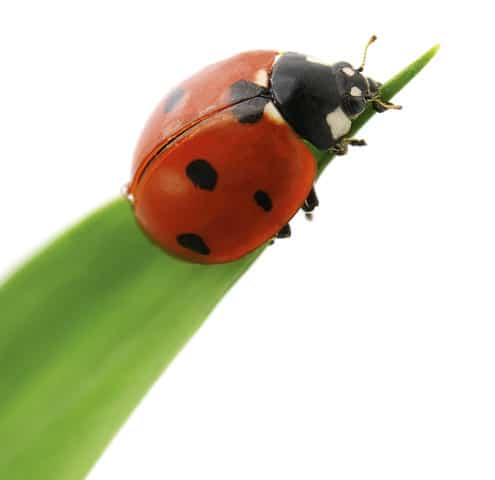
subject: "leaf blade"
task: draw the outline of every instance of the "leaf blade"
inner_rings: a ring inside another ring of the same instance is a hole
[[[0,286],[0,455],[0,478],[66,480],[83,478],[116,432],[142,397],[181,348],[200,326],[214,306],[262,252],[262,248],[240,261],[225,265],[205,266],[188,264],[165,255],[148,241],[136,226],[130,209],[124,200],[117,200],[99,210],[61,236],[29,261]],[[403,87],[431,60],[439,47],[434,47],[384,85],[382,98],[388,100]],[[333,157],[327,153],[313,150],[321,172]],[[353,133],[374,114],[369,110],[353,124]]]

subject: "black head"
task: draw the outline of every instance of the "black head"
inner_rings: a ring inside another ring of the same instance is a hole
[[[347,62],[339,62],[332,65],[334,71],[336,76],[338,90],[342,100],[342,108],[347,115],[352,119],[360,115],[366,107],[367,103],[378,97],[381,84],[368,77],[366,77],[362,74],[362,70],[353,68],[351,64]]]
[[[329,64],[316,60],[312,57],[292,52],[285,53],[279,56],[274,65],[271,80],[271,86],[275,104],[284,118],[299,135],[320,149],[328,149],[336,145],[350,130],[352,120],[359,116],[370,102],[386,106],[379,98],[379,90],[382,84],[362,75],[366,53],[365,49],[362,66],[355,68],[348,62],[340,62]],[[367,46],[375,40],[373,36]]]
[[[364,76],[360,70],[353,68],[351,64],[346,62],[339,62],[332,64],[325,64],[305,55],[289,52],[281,55],[274,64],[271,81],[272,91],[275,104],[285,119],[298,134],[320,149],[328,149],[335,145],[350,129],[352,120],[363,112],[368,102],[376,98],[381,84]]]

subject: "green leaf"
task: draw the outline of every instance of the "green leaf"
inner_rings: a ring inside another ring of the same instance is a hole
[[[119,199],[102,208],[64,234],[26,263],[0,287],[0,479],[69,480],[83,478],[140,400],[181,348],[200,326],[215,305],[260,254],[264,248],[237,262],[215,266],[192,265],[171,258],[152,245],[136,226],[131,210],[124,200]],[[439,47],[434,47],[384,85],[382,98],[388,100],[412,79],[433,57]],[[321,172],[331,159],[331,155],[313,149]],[[369,119],[374,112],[368,111],[353,124],[354,132]]]

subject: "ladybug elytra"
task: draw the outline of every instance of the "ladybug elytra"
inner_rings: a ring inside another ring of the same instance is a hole
[[[366,52],[362,63],[356,70],[347,62],[327,64],[305,55],[290,52],[262,51],[245,52],[205,68],[173,89],[158,106],[149,120],[137,145],[133,165],[133,178],[127,190],[138,222],[151,239],[167,252],[185,260],[198,263],[223,263],[238,259],[275,237],[290,237],[289,221],[300,208],[309,213],[319,204],[313,186],[316,174],[316,162],[306,142],[321,150],[330,150],[338,154],[346,154],[348,145],[365,145],[364,141],[347,137],[353,120],[361,114],[369,102],[378,111],[399,107],[379,99],[380,84],[362,74]]]

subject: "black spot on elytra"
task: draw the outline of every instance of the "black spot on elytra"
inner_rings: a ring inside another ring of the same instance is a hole
[[[165,102],[163,110],[166,114],[172,111],[182,98],[183,97],[185,92],[182,88],[178,87],[169,94],[166,99]]]
[[[204,241],[199,235],[192,233],[184,233],[177,236],[177,242],[182,246],[194,252],[202,255],[206,255],[210,254],[210,250]]]
[[[267,212],[271,211],[273,204],[272,206],[272,201],[270,197],[266,192],[261,190],[257,190],[254,194],[253,197],[255,201],[263,210]]]
[[[197,159],[190,162],[187,166],[185,171],[187,176],[196,187],[206,190],[213,191],[217,183],[218,175],[216,171],[209,162],[203,159]]]
[[[230,97],[232,102],[235,103],[251,98],[259,96],[263,94],[267,94],[268,90],[265,88],[252,82],[245,80],[239,80],[233,84],[230,88]]]
[[[261,120],[265,106],[269,101],[269,99],[264,97],[255,97],[237,104],[233,108],[233,113],[236,117],[240,123],[255,123]]]

